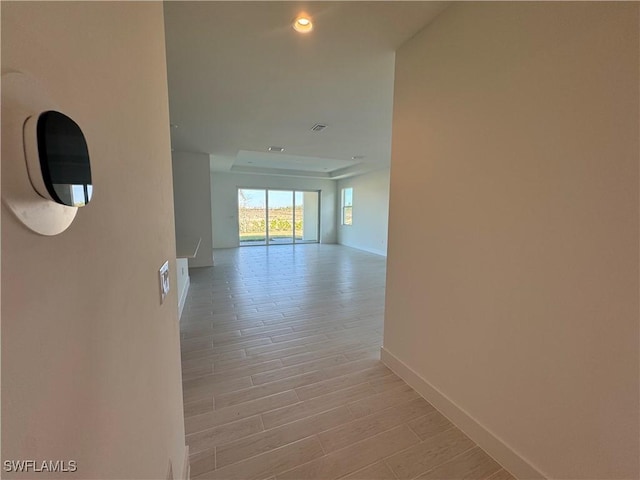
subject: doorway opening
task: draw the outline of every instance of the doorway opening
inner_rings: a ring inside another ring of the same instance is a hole
[[[303,243],[318,243],[320,228],[320,191],[314,191],[269,189],[238,188],[238,220],[239,246]]]

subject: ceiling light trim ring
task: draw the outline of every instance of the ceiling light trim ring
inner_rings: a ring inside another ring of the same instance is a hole
[[[309,16],[304,14],[300,14],[295,20],[292,25],[293,29],[300,33],[310,33],[313,29],[313,24]]]

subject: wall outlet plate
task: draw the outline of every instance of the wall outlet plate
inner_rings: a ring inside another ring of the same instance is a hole
[[[165,260],[165,263],[160,267],[159,272],[160,299],[160,303],[163,304],[166,297],[170,289],[169,278],[169,262]]]

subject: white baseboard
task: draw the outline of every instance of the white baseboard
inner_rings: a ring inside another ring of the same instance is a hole
[[[185,451],[183,467],[182,472],[181,480],[190,480],[190,471],[189,450],[189,446],[185,444]]]
[[[545,476],[488,429],[482,425],[431,384],[387,350],[382,346],[381,351],[381,361],[401,378],[440,412],[514,476],[519,479],[544,479]]]
[[[387,255],[386,251],[383,251],[364,247],[360,246],[351,245],[344,243],[339,243],[339,242],[336,244],[359,250],[369,253],[385,257],[387,257]]]
[[[181,296],[179,300],[179,319],[181,318],[186,301],[188,292],[190,285],[190,278],[188,275],[186,278],[186,283]]]

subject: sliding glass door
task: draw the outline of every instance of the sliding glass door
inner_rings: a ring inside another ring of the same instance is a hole
[[[269,189],[254,189],[238,188],[238,212],[239,242],[240,246],[303,243],[317,243],[319,239],[319,212],[320,204],[318,191],[304,191]]]
[[[267,240],[266,219],[266,194],[265,190],[251,189],[238,189],[238,212],[239,234],[239,243],[241,246],[250,245],[265,245]]]
[[[267,190],[268,200],[268,240],[270,244],[286,244],[293,243],[294,219],[294,195],[293,191],[274,190]]]

